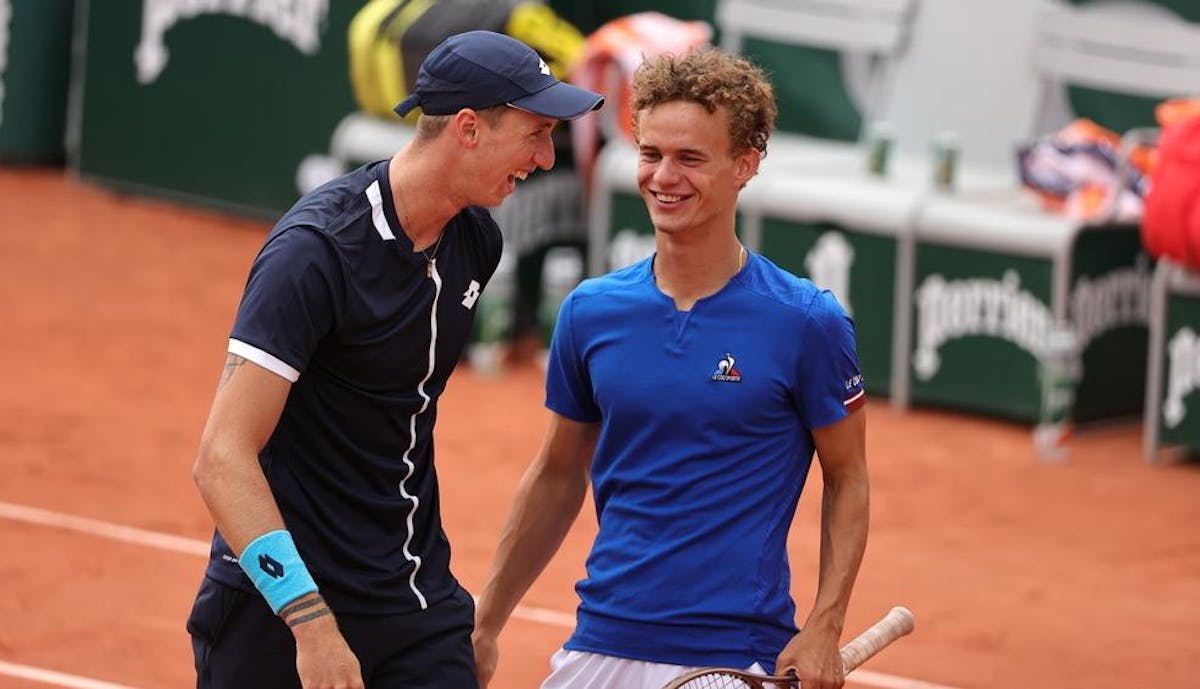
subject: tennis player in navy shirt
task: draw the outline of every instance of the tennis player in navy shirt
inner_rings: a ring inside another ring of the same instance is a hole
[[[497,637],[516,604],[555,552],[581,508],[590,480],[599,528],[578,592],[576,629],[553,659],[542,689],[657,689],[688,669],[704,665],[796,673],[805,689],[837,689],[844,681],[838,643],[867,537],[869,488],[866,458],[864,394],[852,322],[831,294],[746,250],[734,232],[738,193],[756,175],[776,113],[772,89],[761,71],[743,59],[710,48],[648,59],[633,76],[633,111],[639,157],[637,183],[654,225],[656,253],[649,259],[580,285],[564,302],[555,325],[546,384],[546,405],[552,413],[548,435],[520,485],[479,605],[474,641],[481,686],[488,683],[499,659]],[[815,600],[799,626],[790,588],[787,535],[816,450],[824,485],[819,570]]]
[[[188,623],[200,689],[469,688],[477,686],[471,644],[474,603],[449,570],[450,551],[440,518],[433,440],[438,400],[471,331],[476,305],[501,256],[501,234],[483,206],[497,206],[529,172],[554,165],[551,130],[557,121],[581,116],[601,106],[601,96],[555,80],[534,50],[504,35],[479,31],[452,36],[432,51],[422,64],[414,89],[396,112],[423,109],[412,142],[395,155],[337,178],[299,200],[274,227],[253,264],[228,344],[228,358],[201,441],[193,476],[216,524],[209,564]]]

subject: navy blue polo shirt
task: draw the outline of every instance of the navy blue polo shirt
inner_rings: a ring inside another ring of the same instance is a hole
[[[422,610],[454,592],[458,584],[449,571],[450,548],[440,520],[432,434],[441,393],[469,337],[480,292],[498,266],[502,235],[485,209],[467,207],[447,224],[430,271],[426,257],[414,248],[398,222],[388,183],[388,161],[380,161],[346,174],[303,197],[273,228],[252,267],[229,342],[229,350],[293,382],[276,429],[260,455],[261,465],[299,551],[329,604],[337,612],[376,614]],[[254,590],[219,533],[215,535],[207,575],[221,582]]]

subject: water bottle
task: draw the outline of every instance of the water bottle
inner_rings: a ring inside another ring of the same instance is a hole
[[[468,349],[468,359],[474,369],[485,374],[493,374],[500,371],[513,323],[516,271],[516,262],[511,254],[504,252],[494,274],[478,299],[472,341]]]
[[[935,138],[933,145],[933,184],[936,189],[943,192],[950,192],[954,190],[959,154],[959,145],[957,135],[951,131],[942,131]]]
[[[868,148],[867,167],[870,174],[876,176],[887,176],[890,154],[893,145],[894,133],[893,127],[889,121],[876,121],[868,128]]]
[[[1033,442],[1038,455],[1045,461],[1061,461],[1067,459],[1068,453],[1065,444],[1072,431],[1071,417],[1077,386],[1082,374],[1082,364],[1077,338],[1074,332],[1067,327],[1059,326],[1051,330],[1038,362],[1038,375],[1040,387],[1040,407],[1038,421],[1033,433]]]
[[[580,251],[570,247],[556,247],[548,250],[545,257],[538,319],[541,327],[543,342],[548,345],[551,340],[559,309],[566,296],[576,287],[583,277],[583,259]]]

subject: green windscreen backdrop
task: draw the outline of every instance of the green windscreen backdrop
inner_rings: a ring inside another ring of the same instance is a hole
[[[0,163],[61,163],[64,156],[64,138],[69,78],[74,0],[0,0]]]
[[[346,27],[363,2],[347,0],[249,0],[240,3],[173,0],[80,0],[84,10],[78,30],[87,47],[79,74],[83,89],[77,147],[72,162],[82,176],[123,187],[271,216],[287,208],[297,197],[296,171],[305,155],[328,152],[331,134],[340,119],[355,109],[348,73]]]

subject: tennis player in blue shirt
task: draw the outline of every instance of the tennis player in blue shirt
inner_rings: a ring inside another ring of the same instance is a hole
[[[553,555],[579,511],[591,481],[599,528],[578,591],[577,627],[554,659],[543,689],[657,689],[688,668],[718,666],[796,673],[805,689],[837,689],[844,681],[838,644],[866,541],[869,491],[865,444],[864,395],[852,323],[831,294],[747,251],[734,232],[737,195],[757,172],[776,113],[772,88],[756,66],[712,48],[652,58],[637,69],[632,86],[636,142],[640,152],[637,182],[655,228],[656,254],[647,260],[580,285],[562,305],[551,346],[545,402],[552,414],[548,434],[519,487],[477,614],[474,644],[481,687],[488,684],[498,661],[497,636],[516,604]],[[816,449],[824,485],[819,576],[814,604],[797,628],[786,549],[787,535]]]
[[[483,206],[497,206],[527,174],[555,163],[550,133],[557,120],[579,117],[602,105],[601,96],[557,81],[532,49],[504,35],[479,31],[453,36],[432,51],[422,64],[412,93],[396,110],[423,109],[413,141],[389,159],[366,165],[304,196],[275,226],[253,264],[228,344],[228,357],[193,468],[197,486],[216,523],[211,558],[189,621],[200,689],[468,688],[476,686],[471,643],[474,603],[449,570],[449,546],[441,524],[432,439],[438,400],[467,340],[479,297],[501,258],[501,234]]]

